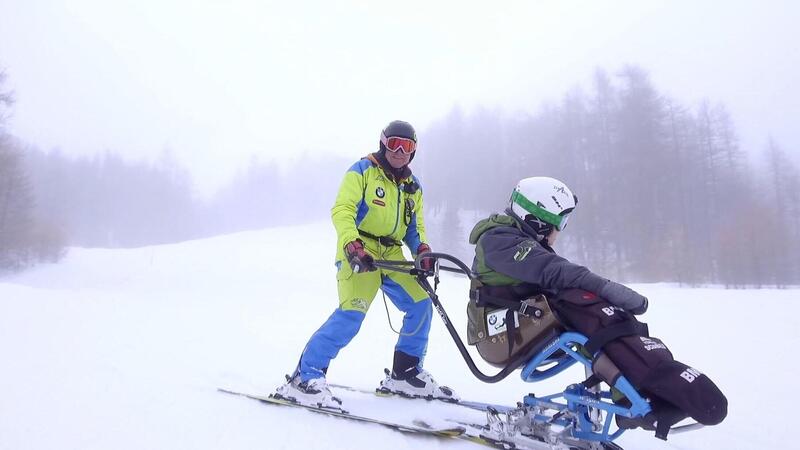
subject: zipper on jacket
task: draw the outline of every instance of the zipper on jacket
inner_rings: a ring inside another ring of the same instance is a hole
[[[395,183],[394,182],[395,187],[397,190],[397,201],[396,214],[396,218],[393,230],[392,231],[389,236],[393,236],[394,234],[397,230],[398,222],[399,224],[400,208],[401,190],[399,186]]]

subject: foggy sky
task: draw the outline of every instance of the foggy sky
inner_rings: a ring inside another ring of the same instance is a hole
[[[532,113],[545,101],[555,101],[578,83],[588,89],[593,70],[599,66],[613,73],[624,64],[636,64],[649,71],[658,89],[691,106],[706,98],[729,107],[746,150],[761,150],[770,135],[795,156],[800,150],[800,138],[794,126],[800,116],[800,92],[795,84],[800,72],[800,45],[796,30],[800,7],[793,1],[547,1],[461,2],[201,1],[0,0],[0,65],[8,74],[7,84],[17,99],[8,130],[24,141],[46,150],[57,148],[68,154],[91,155],[111,149],[130,158],[155,158],[166,149],[191,171],[200,190],[210,191],[221,184],[254,155],[284,161],[304,153],[329,152],[356,158],[375,148],[380,127],[396,117],[413,122],[420,129],[457,105],[467,109],[479,106]]]

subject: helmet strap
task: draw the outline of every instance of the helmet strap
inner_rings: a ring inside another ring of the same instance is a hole
[[[515,220],[522,230],[522,231],[531,236],[535,238],[535,240],[539,242],[546,241],[546,236],[541,234],[528,223],[523,219],[516,214],[510,206],[504,211]]]

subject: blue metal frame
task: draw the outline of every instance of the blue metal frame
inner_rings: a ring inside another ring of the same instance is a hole
[[[542,406],[554,409],[567,409],[577,414],[578,422],[571,433],[574,438],[595,441],[612,441],[621,435],[625,430],[619,429],[612,433],[610,427],[614,415],[620,415],[631,418],[644,416],[652,410],[649,403],[642,397],[625,377],[620,375],[614,385],[632,404],[629,408],[612,403],[610,390],[595,392],[588,389],[581,384],[570,385],[562,392],[538,398],[532,394],[525,397],[523,403],[527,406]],[[577,344],[584,345],[589,338],[577,332],[565,332],[550,342],[523,367],[521,374],[523,381],[534,382],[552,377],[578,362],[591,369],[592,362],[572,348]],[[590,407],[606,411],[606,416],[602,432],[594,431],[589,416]],[[548,421],[566,427],[572,424],[570,419],[546,417],[535,417],[534,420]],[[552,358],[553,354],[560,350],[565,353],[559,357]]]

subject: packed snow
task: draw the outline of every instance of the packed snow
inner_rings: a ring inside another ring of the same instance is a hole
[[[133,249],[73,249],[61,264],[43,266],[0,280],[0,353],[4,361],[0,376],[0,449],[134,449],[358,449],[481,448],[468,442],[411,435],[368,424],[355,423],[298,409],[267,405],[219,393],[217,387],[237,387],[264,394],[271,392],[295,366],[305,342],[337,305],[333,258],[335,234],[329,223],[269,229],[176,244]],[[616,442],[626,449],[747,449],[786,448],[794,440],[789,426],[798,407],[784,394],[792,392],[797,365],[793,351],[800,346],[800,289],[727,290],[720,288],[689,289],[667,284],[631,285],[650,298],[651,309],[643,316],[653,335],[664,339],[678,359],[707,373],[729,398],[729,416],[721,425],[673,436],[666,443],[641,430],[627,432]],[[515,374],[497,384],[485,384],[472,377],[440,319],[434,316],[426,367],[440,383],[453,387],[463,398],[512,405],[529,392],[549,394],[583,378],[578,367],[537,385],[525,383]],[[379,293],[359,334],[330,366],[329,381],[370,389],[376,387],[390,363],[396,337],[389,328],[385,307]],[[441,300],[464,337],[467,279],[444,274],[439,290]],[[425,401],[371,398],[370,402],[390,415],[400,402],[411,403],[422,417],[442,409]],[[393,325],[399,328],[402,315],[388,303]],[[498,370],[482,366],[485,373]]]

